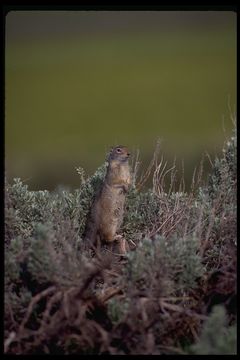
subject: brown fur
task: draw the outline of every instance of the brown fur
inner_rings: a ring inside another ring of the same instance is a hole
[[[117,235],[123,220],[125,198],[131,182],[130,168],[128,162],[129,152],[127,148],[123,146],[118,146],[112,149],[108,157],[108,165],[106,175],[101,188],[96,195],[91,208],[90,214],[87,220],[86,233],[85,239],[95,246],[104,242],[111,243],[115,240],[119,239],[119,235]],[[122,241],[121,250],[125,253],[125,246]]]

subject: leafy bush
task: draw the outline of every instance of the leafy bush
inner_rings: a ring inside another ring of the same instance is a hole
[[[153,188],[139,191],[137,175],[127,197],[125,214],[121,231],[130,246],[126,257],[120,257],[105,247],[98,256],[93,257],[84,245],[83,236],[86,221],[94,194],[102,182],[106,171],[106,162],[90,177],[86,178],[82,168],[77,169],[80,179],[80,187],[73,191],[60,187],[53,191],[32,191],[18,178],[10,185],[6,179],[5,191],[5,352],[15,354],[160,354],[207,353],[212,354],[235,353],[236,320],[236,130],[225,144],[221,158],[215,158],[208,182],[194,187],[186,193],[181,186],[178,191],[167,191],[162,179],[161,162],[154,161]]]
[[[229,354],[233,355],[237,354],[236,349],[237,348],[236,327],[235,325],[227,327],[227,319],[225,310],[223,306],[217,305],[213,307],[212,312],[204,324],[202,332],[199,341],[191,347],[191,352],[194,354],[199,354],[206,355],[204,354],[220,355]]]

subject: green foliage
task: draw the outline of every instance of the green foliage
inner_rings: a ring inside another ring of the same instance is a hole
[[[189,344],[190,353],[223,354],[235,353],[236,322],[236,310],[234,306],[236,295],[236,133],[225,145],[222,158],[215,159],[212,173],[207,184],[198,188],[194,193],[179,192],[165,193],[156,191],[157,187],[143,191],[137,190],[137,184],[133,185],[127,196],[125,216],[121,231],[130,248],[125,258],[112,255],[110,251],[104,251],[93,259],[83,245],[83,232],[91,203],[106,173],[106,162],[90,177],[86,178],[83,168],[76,169],[81,179],[79,188],[73,191],[60,187],[53,191],[29,191],[27,185],[15,178],[12,185],[6,181],[5,190],[5,348],[7,353],[29,353],[118,354],[165,354],[186,351],[181,348]],[[209,317],[205,323],[200,322],[201,316]],[[196,334],[201,334],[199,342],[195,342]],[[219,302],[222,306],[214,307]]]
[[[117,324],[124,318],[122,317],[128,313],[129,305],[127,301],[123,302],[121,302],[113,298],[114,299],[110,299],[108,303],[108,313],[113,324]]]
[[[191,347],[191,353],[195,354],[204,355],[228,355],[237,355],[237,333],[235,325],[231,326],[227,326],[227,321],[226,312],[224,307],[220,305],[213,307],[212,312],[204,324],[202,332],[199,341]]]
[[[234,128],[234,132],[232,137],[225,142],[225,145],[222,151],[223,155],[220,159],[218,158],[215,159],[212,172],[210,176],[209,183],[208,191],[210,196],[212,200],[216,198],[221,194],[222,196],[224,193],[224,205],[226,205],[226,198],[230,202],[233,198],[233,189],[236,188],[237,174],[237,143],[236,128]]]
[[[202,259],[199,253],[199,239],[194,236],[187,236],[184,238],[177,238],[175,235],[167,240],[163,238],[159,238],[159,251],[163,257],[163,261],[168,264],[169,270],[170,268],[172,272],[172,276],[176,283],[176,289],[179,287],[185,289],[194,288],[196,285],[196,280],[201,277],[204,273],[204,267],[202,263]]]
[[[143,291],[150,293],[152,291],[153,296],[160,295],[169,295],[196,287],[197,283],[197,279],[203,276],[205,268],[202,263],[202,259],[198,252],[199,246],[199,240],[191,236],[183,238],[178,238],[174,235],[168,239],[162,236],[156,236],[153,240],[146,238],[141,241],[136,251],[129,253],[128,258],[129,260],[125,269],[125,276],[131,287],[139,288]]]
[[[219,258],[222,257],[222,261],[229,259],[231,265],[232,261],[232,254],[236,251],[237,239],[236,233],[237,229],[237,149],[236,147],[237,143],[236,127],[234,127],[232,137],[227,140],[224,145],[221,158],[215,158],[213,165],[212,171],[209,176],[209,180],[207,186],[198,188],[197,199],[198,205],[202,207],[202,237],[207,236],[208,240],[206,244],[207,262],[208,266],[212,269],[219,266]]]
[[[79,229],[80,233],[82,233],[84,229],[86,221],[86,219],[94,194],[100,186],[105,176],[107,165],[106,161],[103,165],[98,168],[94,174],[90,178],[86,179],[84,177],[84,170],[80,168],[77,168],[77,171],[80,176],[81,180],[81,184],[79,192],[79,197],[76,206],[79,212]]]
[[[149,224],[156,222],[156,219],[159,218],[160,212],[160,205],[158,201],[156,196],[151,189],[146,191],[142,193],[137,191],[135,187],[132,187],[127,197],[126,205],[126,209],[123,226],[123,231],[129,239],[137,242],[149,227]]]

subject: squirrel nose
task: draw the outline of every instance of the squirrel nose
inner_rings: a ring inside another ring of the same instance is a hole
[[[131,154],[129,151],[127,154],[128,158]]]

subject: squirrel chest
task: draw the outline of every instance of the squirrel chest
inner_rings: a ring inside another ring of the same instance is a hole
[[[115,233],[119,230],[123,219],[125,199],[130,183],[130,173],[128,164],[120,165],[115,167],[111,166],[108,171],[102,188],[100,196],[98,200],[97,208],[98,216],[98,224],[100,236],[107,241],[113,241],[113,237],[107,235]]]
[[[124,211],[125,198],[131,182],[130,168],[128,162],[129,153],[126,147],[119,146],[113,149],[109,156],[107,172],[101,188],[96,196],[91,208],[90,218],[88,220],[88,225],[87,238],[94,243],[99,236],[102,242],[112,242],[116,239],[116,234],[122,224]]]

